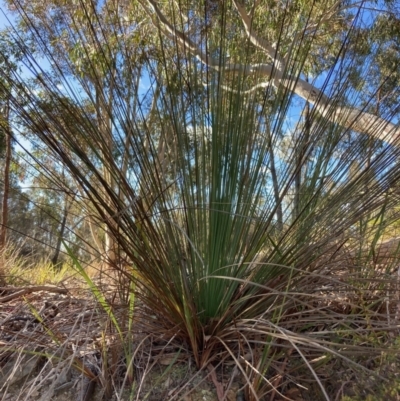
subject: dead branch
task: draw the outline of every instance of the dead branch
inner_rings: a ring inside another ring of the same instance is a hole
[[[15,287],[0,287],[0,292],[5,292],[16,291],[11,294],[6,296],[0,297],[0,303],[3,303],[30,293],[35,292],[43,291],[63,294],[67,294],[69,290],[50,286],[30,286],[28,287],[19,288]]]

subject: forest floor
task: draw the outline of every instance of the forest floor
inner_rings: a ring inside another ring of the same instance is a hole
[[[208,372],[197,372],[191,355],[166,343],[161,343],[143,330],[139,317],[135,318],[135,337],[132,344],[132,376],[128,375],[126,370],[126,351],[122,349],[117,333],[104,309],[100,308],[91,291],[75,277],[58,286],[8,286],[0,288],[0,401],[67,401],[71,400],[86,401],[117,401],[140,400],[157,401],[175,399],[186,401],[218,401],[217,387],[222,385],[226,401],[245,401],[242,390],[244,383],[238,377],[232,365],[223,367],[217,374]],[[354,376],[354,371],[337,365],[327,366],[331,376],[330,383],[337,381],[336,388],[332,389],[332,401],[375,400],[400,401],[400,354],[389,358],[383,357],[379,366],[369,361],[372,374],[363,378]],[[385,398],[368,398],[367,393],[383,393],[375,389],[383,384],[374,373],[388,377],[394,383],[393,388]],[[318,401],[312,394],[305,396],[303,391],[293,389],[280,397],[276,394],[273,400]],[[114,308],[113,315],[122,320],[124,311],[115,302],[115,288],[102,285],[105,297]],[[361,386],[365,396],[359,396]]]
[[[91,292],[85,289],[75,280],[64,283],[63,287],[50,286],[0,287],[0,401],[63,401],[76,400],[80,401],[99,400],[144,400],[155,401],[166,400],[180,393],[179,398],[185,401],[218,401],[213,381],[204,373],[196,374],[195,366],[189,355],[177,355],[174,349],[167,346],[157,347],[150,338],[146,339],[138,326],[137,337],[132,346],[146,343],[150,352],[145,351],[146,347],[141,347],[141,355],[135,358],[133,384],[126,380],[126,369],[121,360],[121,349],[113,351],[113,343],[118,345],[117,334],[111,330],[105,332],[104,327],[110,328],[107,313],[97,306]],[[226,394],[226,401],[236,401],[240,383],[232,383]],[[115,365],[107,372],[102,371],[101,351],[105,349],[109,352],[107,356],[109,366]],[[110,392],[106,394],[108,385]]]

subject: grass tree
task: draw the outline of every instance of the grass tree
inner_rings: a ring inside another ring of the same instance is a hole
[[[61,161],[87,198],[130,265],[112,264],[127,279],[119,284],[129,293],[128,281],[135,280],[145,313],[158,319],[146,319],[147,329],[165,339],[188,347],[199,369],[217,370],[226,360],[233,360],[244,379],[247,399],[260,399],[291,388],[285,377],[303,378],[307,368],[320,387],[320,396],[330,399],[317,372],[319,358],[338,357],[351,364],[351,353],[358,353],[354,328],[364,333],[385,328],[381,320],[367,319],[372,307],[378,317],[382,311],[376,306],[360,307],[350,295],[338,301],[340,291],[350,294],[358,292],[357,281],[346,281],[346,263],[336,257],[357,244],[355,231],[364,223],[364,238],[374,243],[396,214],[386,218],[385,211],[397,203],[393,193],[398,175],[396,163],[400,154],[397,121],[398,102],[387,103],[377,116],[364,109],[349,75],[357,66],[357,73],[368,83],[369,69],[382,49],[372,45],[360,66],[359,35],[369,35],[364,23],[372,14],[364,4],[300,2],[295,7],[259,1],[249,4],[235,0],[231,2],[161,2],[142,0],[133,3],[78,1],[79,12],[63,4],[9,1],[18,12],[35,47],[24,47],[17,31],[14,36],[25,52],[25,65],[42,77],[42,87],[63,110],[43,109],[34,92],[26,90],[27,105],[12,98],[12,108]],[[51,63],[50,72],[36,62],[37,52]],[[93,73],[86,85],[79,68],[82,64]],[[51,40],[56,26],[60,26],[58,46]],[[87,112],[89,103],[100,118],[94,121]],[[69,51],[62,51],[67,36]],[[365,153],[365,137],[371,138]],[[73,119],[74,133],[67,129]],[[348,173],[358,163],[358,171]]]

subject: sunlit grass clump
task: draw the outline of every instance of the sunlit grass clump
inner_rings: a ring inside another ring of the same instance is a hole
[[[39,262],[33,266],[28,267],[23,262],[22,265],[15,265],[8,270],[8,282],[11,284],[17,284],[21,285],[24,283],[28,285],[40,285],[51,284],[58,285],[68,278],[77,277],[76,273],[69,263],[64,263],[55,269],[53,265],[49,262]]]
[[[5,282],[10,285],[27,286],[44,285],[48,284],[55,285],[61,285],[65,280],[79,277],[77,273],[73,268],[72,263],[64,262],[56,266],[54,266],[50,261],[35,261],[31,262],[25,257],[21,257],[17,254],[13,256],[7,254],[6,251],[5,260],[5,267],[4,271],[5,277]]]

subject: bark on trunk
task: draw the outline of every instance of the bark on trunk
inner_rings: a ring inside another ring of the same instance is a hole
[[[295,182],[294,209],[294,220],[300,215],[301,211],[301,192],[302,180],[303,168],[305,163],[308,150],[310,134],[311,129],[310,112],[310,108],[307,102],[304,109],[304,116],[305,120],[303,132],[300,134],[298,150],[294,183]]]
[[[104,86],[99,80],[96,84],[96,108],[97,120],[103,142],[100,146],[102,147],[103,169],[103,176],[107,186],[104,190],[104,202],[106,207],[105,214],[106,218],[104,230],[104,247],[103,264],[109,269],[114,267],[117,261],[117,246],[114,235],[117,231],[116,213],[115,214],[108,212],[114,209],[114,205],[110,193],[115,190],[115,180],[112,173],[113,165],[113,144],[111,120],[110,119],[112,103],[112,87],[109,91],[108,98],[105,92]]]
[[[269,125],[268,124],[269,145],[269,149],[270,165],[271,175],[273,186],[274,196],[276,207],[277,225],[277,229],[280,234],[283,229],[283,216],[282,201],[280,195],[279,183],[276,168],[275,162],[274,145],[272,139]]]
[[[54,254],[51,260],[52,266],[57,267],[63,237],[64,237],[68,213],[68,209],[67,200],[65,200],[65,202],[63,214],[63,218],[61,224],[56,246]]]
[[[2,224],[0,230],[0,252],[4,250],[6,243],[7,235],[8,213],[8,201],[10,185],[10,177],[11,151],[11,134],[9,124],[9,116],[10,112],[9,101],[7,100],[4,111],[4,131],[6,143],[5,163],[3,172],[4,182],[3,196],[2,209]]]
[[[8,211],[8,201],[10,185],[10,178],[11,150],[11,135],[9,123],[10,113],[10,104],[8,98],[5,105],[3,111],[4,117],[3,126],[3,130],[5,137],[6,144],[5,161],[3,173],[4,181],[3,195],[2,210],[2,217],[0,229],[0,285],[5,285],[5,266],[4,251],[6,243],[7,237]]]

